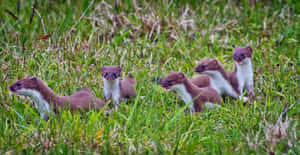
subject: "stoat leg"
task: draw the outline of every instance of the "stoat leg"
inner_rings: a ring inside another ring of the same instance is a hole
[[[114,96],[113,101],[115,108],[117,111],[119,108],[120,100],[121,99]]]
[[[111,97],[111,93],[109,91],[105,91],[104,89],[103,94],[105,102],[107,102]]]

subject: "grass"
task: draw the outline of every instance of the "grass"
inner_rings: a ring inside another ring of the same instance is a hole
[[[234,1],[226,2],[219,0],[197,2],[167,1],[144,2],[122,1],[115,5],[110,2],[92,0],[72,1],[37,1],[36,12],[30,22],[34,1],[21,1],[19,14],[17,10],[17,0],[0,1],[0,73],[0,153],[19,154],[43,153],[58,154],[72,153],[133,154],[255,154],[277,153],[300,154],[300,129],[299,120],[300,107],[298,103],[291,108],[281,122],[280,117],[285,105],[289,107],[299,99],[299,75],[300,59],[299,48],[300,30],[299,9],[300,5],[298,1],[288,0],[283,3],[276,1],[259,2],[252,9],[245,0],[238,4]],[[250,45],[254,51],[253,60],[255,75],[255,92],[257,96],[250,106],[227,97],[223,98],[222,108],[191,115],[183,113],[187,106],[172,93],[167,93],[158,85],[151,83],[152,78],[165,76],[171,71],[183,71],[190,77],[194,76],[193,68],[205,57],[218,58],[227,70],[233,70],[232,45],[243,46]],[[40,119],[31,99],[14,95],[9,92],[8,86],[18,79],[28,75],[40,77],[59,95],[68,95],[84,86],[89,86],[99,98],[103,98],[102,93],[103,86],[100,71],[101,65],[122,65],[122,77],[132,73],[137,79],[138,98],[122,104],[120,110],[107,116],[100,112],[91,111],[82,115],[65,111],[56,117],[52,116],[47,122]],[[38,38],[50,33],[51,37],[39,40]],[[11,15],[4,10],[12,12],[17,18]]]

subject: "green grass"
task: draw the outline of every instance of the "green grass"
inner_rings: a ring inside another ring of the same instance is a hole
[[[282,5],[278,0],[267,4],[257,3],[254,8],[248,6],[247,1],[243,1],[238,5],[233,1],[226,2],[219,0],[197,2],[167,1],[139,2],[136,9],[132,1],[124,0],[115,7],[111,2],[104,3],[89,0],[75,1],[39,1],[31,25],[29,21],[34,1],[21,1],[20,12],[17,14],[17,0],[0,1],[0,81],[0,153],[27,154],[41,152],[54,154],[75,153],[91,153],[96,152],[106,154],[114,153],[153,154],[265,154],[271,152],[293,154],[300,154],[300,105],[297,104],[290,109],[283,121],[289,120],[289,124],[281,127],[287,127],[287,135],[273,136],[273,144],[270,139],[273,128],[269,124],[275,125],[286,103],[290,106],[299,99],[300,51],[299,53],[300,27],[299,11],[300,5],[298,1],[288,0]],[[165,76],[171,71],[183,71],[190,77],[196,74],[192,71],[203,57],[218,58],[228,71],[233,69],[232,44],[239,46],[250,45],[254,51],[253,60],[255,75],[255,91],[257,98],[249,106],[228,97],[223,98],[222,108],[191,115],[183,113],[186,107],[181,100],[171,93],[167,93],[158,85],[151,83],[152,78]],[[103,98],[102,93],[103,86],[100,71],[101,65],[122,65],[122,77],[132,73],[138,82],[137,89],[139,98],[120,105],[121,109],[106,116],[101,112],[92,111],[82,115],[64,111],[56,117],[52,116],[48,122],[39,119],[39,114],[32,104],[31,99],[14,95],[9,92],[8,86],[17,80],[27,75],[36,76],[42,79],[59,95],[68,95],[86,85],[90,87],[99,98]],[[50,38],[38,41],[39,37],[49,33],[53,34]],[[17,20],[4,11],[6,9],[14,13],[18,18]]]

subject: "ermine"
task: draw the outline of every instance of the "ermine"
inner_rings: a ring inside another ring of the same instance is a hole
[[[247,47],[235,47],[233,54],[233,58],[235,62],[235,71],[234,71],[237,81],[238,86],[237,87],[240,93],[241,92],[242,93],[244,88],[245,89],[246,89],[249,96],[253,99],[255,96],[253,84],[253,77],[252,58],[253,51],[252,48],[249,46],[245,46]]]
[[[48,115],[52,113],[55,114],[57,113],[59,108],[64,107],[70,107],[72,112],[77,111],[89,111],[90,109],[94,109],[99,110],[104,106],[104,102],[96,97],[95,97],[93,93],[90,89],[86,87],[80,90],[69,96],[59,96],[54,93],[42,80],[36,77],[26,77],[17,81],[9,87],[9,90],[15,94],[20,95],[32,97],[34,101],[35,106],[39,112],[41,119],[48,120]],[[50,108],[53,107],[53,109]]]
[[[200,112],[203,110],[203,106],[209,107],[213,107],[217,104],[221,104],[221,98],[219,94],[213,89],[209,87],[200,88],[195,85],[188,79],[184,73],[180,72],[171,72],[168,76],[160,81],[160,85],[167,91],[172,90],[176,92],[176,94],[180,96],[185,103],[186,104],[190,104],[189,108],[191,113],[196,112]]]
[[[121,67],[119,66],[104,66],[101,68],[101,72],[103,79],[104,86],[103,90],[103,94],[106,101],[110,99],[112,99],[113,102],[116,107],[117,111],[119,106],[119,105],[124,99],[129,98],[135,98],[136,96],[136,82],[133,76],[129,76],[124,80],[120,80],[121,71]]]

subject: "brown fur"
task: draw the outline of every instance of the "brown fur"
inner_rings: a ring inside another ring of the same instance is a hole
[[[69,106],[70,107],[72,111],[88,111],[91,109],[96,109],[98,110],[104,106],[104,102],[94,96],[93,92],[87,87],[84,88],[77,92],[76,92],[70,96],[58,96],[41,80],[36,77],[26,77],[22,79],[17,81],[8,88],[13,92],[16,93],[16,91],[22,88],[35,90],[39,92],[48,103],[53,105],[53,110],[56,114],[57,113],[59,108],[64,106],[68,107]]]
[[[213,89],[209,87],[200,88],[195,85],[188,79],[184,73],[180,72],[171,72],[167,77],[161,80],[161,83],[160,83],[163,88],[170,88],[174,85],[179,84],[183,84],[185,87],[187,91],[191,96],[193,99],[193,105],[195,109],[196,112],[201,112],[202,110],[202,106],[207,102],[215,103],[217,104],[221,104],[221,98],[219,94]]]
[[[136,86],[136,82],[134,78],[135,77],[128,77],[124,80],[121,80],[120,85],[121,93],[121,97],[124,98],[135,98],[136,96],[136,92],[135,88]]]
[[[191,79],[191,81],[192,83],[200,88],[205,87],[209,87],[210,85],[210,81],[209,76],[205,75],[201,75],[197,76]]]

